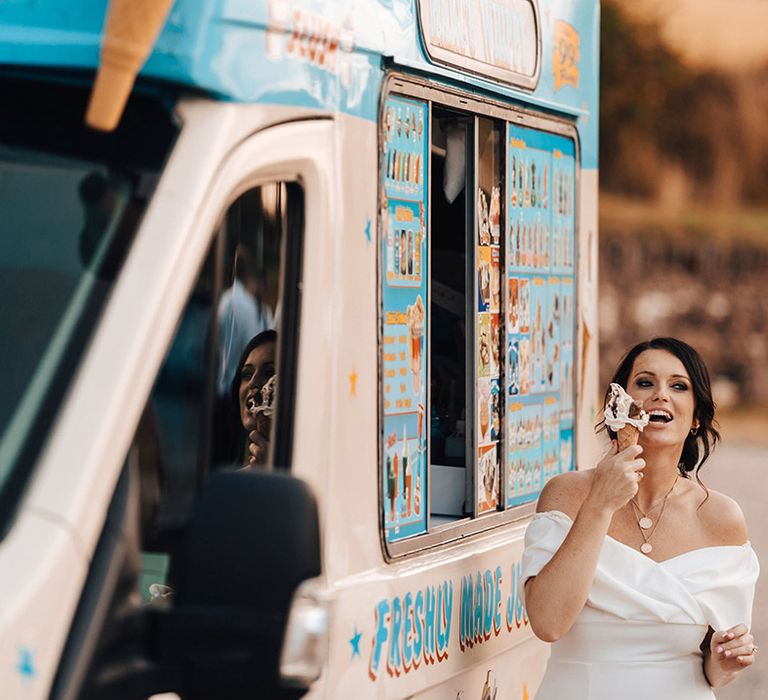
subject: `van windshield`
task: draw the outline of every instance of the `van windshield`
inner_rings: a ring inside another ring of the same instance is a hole
[[[7,528],[35,459],[45,441],[102,308],[117,277],[175,133],[165,112],[138,99],[115,134],[98,134],[81,125],[88,91],[15,79],[0,79],[0,87],[7,96],[0,121],[0,201],[2,241],[0,248],[0,428],[0,534]],[[145,137],[150,118],[161,118],[157,128],[166,138]],[[141,153],[149,148],[148,158]]]

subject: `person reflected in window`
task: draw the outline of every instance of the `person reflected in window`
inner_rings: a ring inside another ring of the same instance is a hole
[[[253,337],[246,346],[241,356],[236,375],[232,383],[232,393],[239,411],[239,419],[245,434],[244,462],[246,468],[262,467],[266,465],[269,453],[276,386],[276,355],[277,335],[274,330],[266,330]]]
[[[217,312],[218,324],[218,339],[220,351],[217,385],[218,396],[225,396],[237,374],[235,362],[238,358],[238,352],[246,343],[248,338],[253,338],[263,330],[275,328],[276,322],[272,309],[266,300],[266,271],[258,267],[247,247],[238,243],[234,253],[234,268],[235,274],[230,287],[224,290],[220,298]]]

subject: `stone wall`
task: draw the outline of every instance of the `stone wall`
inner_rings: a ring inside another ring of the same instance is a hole
[[[768,231],[765,245],[747,241],[687,236],[674,236],[652,231],[639,235],[604,228],[600,232],[600,323],[601,379],[604,386],[622,354],[634,343],[658,335],[671,335],[689,342],[703,354],[711,372],[716,400],[720,406],[740,404],[768,404]]]

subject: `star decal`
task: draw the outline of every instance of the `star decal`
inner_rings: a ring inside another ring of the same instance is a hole
[[[352,648],[352,660],[356,657],[360,657],[360,644],[362,633],[358,631],[358,630],[355,624],[354,629],[354,634],[350,640],[349,638],[349,642]]]
[[[370,244],[372,240],[372,235],[371,230],[372,222],[370,218],[368,218],[367,221],[365,229],[365,234],[367,243]]]
[[[19,673],[23,678],[30,679],[34,678],[36,675],[36,671],[34,666],[32,652],[26,648],[19,648],[19,661],[17,667],[16,667]]]
[[[355,369],[349,374],[350,390],[350,396],[356,396],[358,375]]]

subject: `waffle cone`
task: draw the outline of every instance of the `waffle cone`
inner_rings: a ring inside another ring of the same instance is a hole
[[[172,5],[172,0],[110,0],[100,55],[100,65],[86,115],[86,123],[94,128],[110,132],[116,127],[127,101],[138,73],[147,59],[157,39]]]
[[[630,424],[625,424],[622,428],[617,431],[618,450],[622,451],[628,447],[628,446],[637,444],[638,442],[640,432],[638,428]]]

